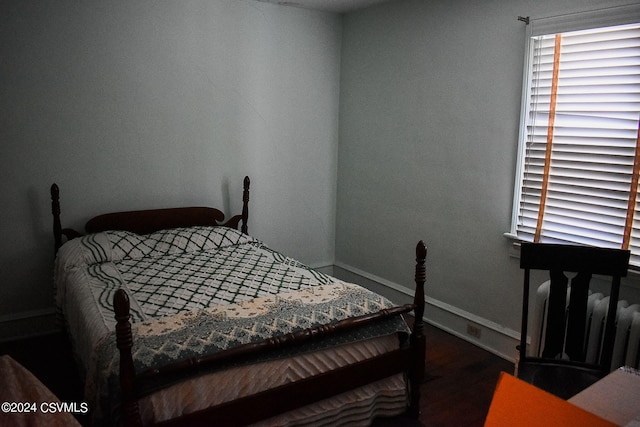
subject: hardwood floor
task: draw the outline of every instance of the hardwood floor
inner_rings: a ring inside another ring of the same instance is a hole
[[[487,351],[438,329],[432,327],[427,330],[427,345],[426,370],[429,377],[421,390],[423,397],[421,421],[427,426],[482,426],[490,405],[494,390],[501,371],[513,373],[514,368],[513,364]]]
[[[421,413],[419,420],[411,420],[404,417],[377,420],[373,427],[416,427],[420,426],[437,427],[463,426],[467,427],[482,426],[487,413],[500,371],[513,372],[513,364],[471,344],[434,327],[428,325],[426,329],[427,342],[426,379],[422,386]],[[0,343],[0,355],[9,354],[38,377],[43,383],[63,401],[82,401],[82,387],[72,358],[69,344],[63,334],[46,336],[7,343]]]
[[[426,333],[427,342],[426,361],[426,377],[421,389],[421,414],[418,421],[401,417],[387,420],[381,419],[374,422],[373,427],[469,427],[483,426],[498,378],[501,371],[513,373],[514,364],[459,338],[427,324]]]

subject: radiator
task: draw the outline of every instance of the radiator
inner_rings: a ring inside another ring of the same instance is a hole
[[[616,334],[611,367],[611,371],[621,366],[630,366],[640,370],[640,304],[631,303],[622,299],[618,304],[616,314]],[[609,298],[601,293],[590,293],[588,301],[586,343],[586,361],[593,363],[598,361],[602,342],[605,322],[608,310]],[[540,356],[544,345],[544,338],[546,325],[545,321],[550,282],[548,281],[540,285],[537,292],[530,322],[531,330],[529,354]],[[569,301],[570,287],[567,294],[567,307]]]

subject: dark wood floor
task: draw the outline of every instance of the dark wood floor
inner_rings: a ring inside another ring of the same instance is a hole
[[[430,377],[421,390],[423,395],[422,404],[422,419],[425,426],[435,427],[444,426],[482,426],[490,405],[500,371],[514,373],[514,364],[489,352],[440,330],[431,327],[427,331],[427,345],[426,370]]]
[[[403,417],[387,420],[382,419],[375,422],[373,427],[470,427],[483,426],[498,378],[501,371],[513,373],[514,364],[437,328],[427,325],[426,332],[427,343],[425,383],[421,386],[421,414],[419,420],[410,420]]]
[[[417,427],[482,426],[490,404],[492,396],[500,371],[513,372],[513,364],[467,342],[431,326],[426,326],[427,343],[426,378],[421,390],[422,394],[421,405],[422,411],[419,421],[402,418],[375,421],[374,427]],[[0,343],[0,355],[8,354],[28,369],[56,394],[62,401],[75,402],[82,402],[82,389],[71,354],[70,348],[63,335],[50,335],[9,343]]]

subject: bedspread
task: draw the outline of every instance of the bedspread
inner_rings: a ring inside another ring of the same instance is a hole
[[[162,231],[144,236],[122,231],[103,232],[72,240],[61,247],[55,265],[56,300],[65,319],[85,377],[85,398],[100,417],[114,410],[119,390],[117,383],[118,356],[115,344],[115,322],[112,305],[114,293],[121,288],[127,290],[131,305],[134,363],[138,372],[177,360],[222,351],[238,345],[260,341],[266,338],[392,307],[388,300],[359,286],[343,282],[313,270],[296,261],[268,248],[260,241],[230,228],[220,227],[194,227]],[[297,354],[370,338],[408,332],[406,324],[397,317],[349,333],[345,333],[298,348]],[[291,351],[284,353],[272,352],[253,362],[293,355]]]

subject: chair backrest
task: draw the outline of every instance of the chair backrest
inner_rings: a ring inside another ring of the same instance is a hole
[[[627,250],[569,245],[540,243],[522,243],[521,248],[520,267],[525,270],[524,281],[523,312],[520,349],[520,360],[526,359],[526,340],[528,319],[530,270],[548,270],[550,278],[550,288],[546,313],[547,325],[542,358],[561,358],[565,353],[572,362],[585,362],[585,348],[588,298],[591,279],[593,275],[609,276],[611,285],[609,290],[610,300],[601,353],[598,364],[608,371],[610,367],[615,337],[615,315],[619,296],[620,278],[626,276],[630,254]],[[567,308],[567,292],[569,284],[569,276],[576,273],[570,282],[570,296]]]

